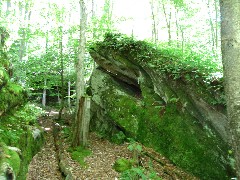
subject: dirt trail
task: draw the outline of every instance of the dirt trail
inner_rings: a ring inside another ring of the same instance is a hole
[[[61,180],[66,179],[60,171],[59,164],[59,159],[61,163],[61,169],[65,174],[69,180],[118,180],[120,176],[117,172],[113,170],[112,166],[118,158],[123,158],[123,157],[128,159],[132,157],[132,153],[127,148],[129,144],[125,143],[122,145],[118,145],[110,143],[110,142],[99,137],[94,133],[90,133],[89,140],[89,144],[88,148],[92,151],[92,155],[85,158],[85,161],[88,167],[81,167],[79,163],[71,159],[71,155],[67,150],[69,147],[69,141],[63,137],[62,137],[60,132],[54,141],[53,130],[53,119],[57,117],[57,113],[51,112],[48,117],[42,118],[39,120],[40,124],[45,130],[45,144],[41,151],[35,155],[29,167],[29,171],[28,173],[27,180]],[[152,166],[160,177],[164,180],[176,180],[180,179],[189,180],[193,180],[197,179],[171,164],[166,158],[150,149],[144,147],[145,151],[151,154],[165,164],[162,165],[148,157],[142,156],[140,160],[143,167],[148,168],[150,162],[152,162]],[[57,141],[56,146],[55,143],[56,139]],[[58,158],[58,152],[60,158]]]
[[[29,172],[28,170],[27,180],[60,180],[64,179],[59,169],[58,163],[59,161],[57,157],[57,154],[54,141],[53,134],[52,122],[53,116],[50,116],[42,118],[39,121],[41,126],[44,128],[45,134],[44,133],[45,139],[45,143],[43,147],[40,152],[37,153],[32,160],[29,166]]]

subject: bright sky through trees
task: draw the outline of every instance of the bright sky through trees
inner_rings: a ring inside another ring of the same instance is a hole
[[[217,32],[218,36],[218,41],[220,41],[220,35],[219,28],[220,16],[218,12],[217,23],[216,22],[216,12],[214,8],[214,0],[205,0],[199,1],[185,0],[185,6],[177,9],[179,10],[176,14],[176,8],[172,2],[173,1],[158,0],[154,0],[154,8],[156,19],[158,35],[158,40],[168,42],[168,29],[162,5],[163,2],[165,5],[167,16],[171,15],[170,24],[171,22],[171,36],[173,41],[184,41],[185,44],[195,44],[191,46],[195,50],[204,49],[209,52],[212,48],[212,32],[216,25],[218,26]],[[9,29],[11,33],[9,44],[11,44],[13,39],[18,39],[18,31],[19,27],[23,27],[28,24],[32,31],[39,30],[43,32],[49,31],[54,28],[58,28],[60,24],[56,22],[54,8],[54,4],[60,9],[64,9],[64,14],[62,26],[66,29],[71,26],[78,26],[80,22],[79,17],[79,4],[78,0],[68,0],[64,1],[52,0],[46,0],[32,1],[31,14],[31,18],[28,23],[24,22],[23,17],[19,17],[19,8],[18,6],[19,0],[12,0],[10,10],[12,14],[5,20],[1,19],[1,23]],[[133,35],[139,39],[151,39],[152,35],[153,21],[150,0],[111,0],[113,25],[120,32],[129,35]],[[94,9],[96,18],[100,20],[103,13],[103,9],[105,0],[94,0]],[[92,0],[87,1],[88,23],[91,23]],[[33,43],[37,43],[41,46],[44,46],[44,36],[42,40],[38,37],[37,42],[30,42]],[[3,13],[7,8],[7,3],[3,1],[2,6]],[[182,30],[182,35],[179,30],[177,30],[176,23],[177,20],[178,25]],[[220,54],[220,46],[217,49],[217,54]],[[212,21],[214,27],[212,28],[209,21]],[[74,36],[78,37],[78,32],[76,31]],[[101,27],[96,27],[94,28],[98,29]]]

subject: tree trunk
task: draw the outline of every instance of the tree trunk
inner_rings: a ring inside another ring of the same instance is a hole
[[[57,88],[57,96],[58,104],[60,105],[61,104],[60,91],[58,85]]]
[[[80,33],[79,50],[78,61],[77,61],[75,66],[76,70],[76,76],[77,74],[76,81],[76,102],[77,100],[76,108],[76,112],[75,121],[73,125],[73,137],[72,146],[75,147],[81,145],[82,145],[82,136],[81,132],[82,126],[82,120],[83,116],[82,116],[84,105],[84,97],[83,99],[84,92],[84,88],[85,84],[84,79],[84,64],[85,52],[86,40],[85,33],[86,35],[87,20],[86,7],[84,1],[85,0],[80,0],[80,11],[81,9],[80,16]]]
[[[46,105],[46,93],[47,79],[44,79],[43,95],[42,98],[42,106],[45,107]],[[46,36],[45,50],[46,54],[48,51],[48,31],[47,31],[46,35],[45,38]]]
[[[94,21],[95,21],[96,16],[95,18],[96,14],[95,16],[95,0],[92,0],[92,10],[91,8],[92,17],[91,17],[93,22]],[[94,28],[92,27],[93,32],[92,30],[92,36],[93,40],[95,40],[97,36],[96,33],[96,28]],[[96,62],[94,61],[93,61],[93,68],[94,70],[96,66]]]
[[[89,127],[90,119],[90,104],[91,100],[88,96],[87,98],[86,96],[83,109],[83,115],[84,115],[82,119],[82,131],[81,129],[82,137],[82,144],[85,148],[88,142]]]
[[[157,41],[158,34],[157,33],[156,19],[154,11],[154,1],[152,0],[150,2],[151,6],[152,16],[152,24],[153,22],[152,27],[152,41],[156,43]]]
[[[92,7],[91,11],[92,15],[92,20],[95,20],[95,0],[92,0]],[[93,33],[92,34],[94,40],[96,36],[95,28],[93,28]],[[94,62],[95,62],[95,61],[94,60]]]
[[[216,38],[215,33],[217,31],[215,31],[212,18],[210,6],[210,0],[208,0],[207,5],[208,12],[209,18],[209,23],[211,31],[211,36],[212,48],[212,52],[214,55],[215,57],[216,52],[215,51],[216,45],[215,39],[216,40],[215,36]]]
[[[7,18],[10,13],[11,1],[11,0],[7,0],[7,5],[6,16]]]
[[[69,79],[68,84],[68,107],[70,111],[71,108],[71,82]]]
[[[78,104],[79,107],[77,113],[76,113],[78,118],[77,119],[76,118],[74,131],[72,145],[74,147],[81,145],[85,147],[86,147],[88,140],[89,127],[90,117],[90,98],[88,97],[84,97],[82,96],[79,101]]]
[[[226,97],[227,107],[227,111],[231,136],[232,145],[234,152],[236,162],[235,165],[237,174],[237,178],[240,179],[240,78],[239,80],[240,74],[240,23],[239,19],[240,15],[240,0],[220,0],[220,9],[222,21],[221,22],[221,45],[223,64],[224,76]]]
[[[175,15],[175,19],[176,29],[177,43],[177,47],[179,47],[179,28],[178,15],[178,11],[176,7]]]
[[[182,41],[181,42],[182,56],[184,53],[184,41],[185,41],[184,37],[185,39],[184,35],[184,31],[182,26],[180,24],[179,29],[181,33]]]
[[[44,85],[42,99],[42,106],[45,107],[46,105],[46,91],[47,81],[48,80],[44,79]]]
[[[162,5],[164,14],[167,27],[168,31],[168,45],[171,45],[171,16],[172,18],[171,13],[171,8],[169,13],[167,16],[167,14],[164,2],[162,2]]]
[[[76,114],[76,117],[74,125],[73,137],[72,146],[75,147],[76,147],[82,144],[81,137],[82,137],[81,132],[82,125],[83,111],[85,98],[82,96],[77,103],[77,107],[78,107]]]
[[[215,15],[215,20],[216,18],[215,23],[215,41],[216,51],[218,48],[219,43],[218,40],[219,42],[218,37],[218,32],[219,34],[218,29],[218,25],[219,27],[218,20],[218,14],[219,10],[218,9],[219,5],[217,4],[217,0],[214,0]]]
[[[21,63],[26,52],[26,35],[25,28],[23,28],[21,29],[22,33],[21,35],[22,35],[20,42],[19,55],[19,60]]]
[[[80,20],[80,34],[79,49],[78,60],[75,67],[76,67],[77,80],[76,81],[76,88],[77,102],[79,101],[80,97],[84,95],[84,88],[85,84],[84,79],[84,64],[85,52],[86,40],[85,33],[86,35],[87,18],[86,9],[85,5],[84,0],[80,0],[81,15]]]
[[[60,120],[62,116],[62,112],[64,107],[64,71],[63,56],[63,51],[62,38],[63,40],[62,35],[62,27],[59,27],[60,35],[59,47],[60,51],[59,54],[61,66],[61,102],[60,106],[59,115],[58,119]]]

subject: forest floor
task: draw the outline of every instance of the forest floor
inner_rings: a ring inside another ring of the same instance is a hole
[[[77,180],[115,180],[120,179],[120,174],[113,169],[112,167],[116,160],[120,158],[125,158],[129,159],[132,158],[132,153],[128,149],[129,143],[125,143],[121,145],[114,144],[106,140],[101,138],[94,133],[90,133],[89,138],[89,144],[88,148],[92,153],[84,159],[86,165],[84,166],[80,165],[77,161],[72,160],[71,155],[68,150],[70,146],[69,140],[60,134],[54,136],[54,120],[57,116],[57,112],[51,112],[48,117],[40,117],[39,122],[45,132],[45,143],[40,152],[35,155],[30,164],[28,173],[27,180],[60,180],[64,179]],[[157,173],[158,176],[165,180],[175,180],[179,179],[190,180],[198,179],[183,171],[172,164],[166,158],[149,148],[143,147],[143,149],[150,157],[144,155],[140,156],[140,160],[141,164],[145,169],[149,169],[149,162],[151,162],[151,166]],[[150,158],[151,156],[155,159]]]

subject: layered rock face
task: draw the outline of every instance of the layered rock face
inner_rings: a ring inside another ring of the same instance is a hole
[[[212,88],[206,88],[205,81],[200,73],[195,69],[188,72],[184,69],[179,71],[177,76],[174,75],[174,66],[171,66],[171,71],[164,69],[168,63],[174,63],[173,59],[178,58],[170,55],[161,54],[161,51],[142,41],[137,41],[119,34],[108,34],[103,42],[95,43],[90,50],[90,54],[98,65],[94,71],[91,78],[92,104],[91,111],[92,115],[91,122],[91,129],[97,131],[100,135],[110,138],[118,136],[119,132],[123,132],[126,136],[134,138],[168,157],[172,162],[199,177],[202,179],[227,179],[231,174],[231,168],[228,164],[228,128],[224,105],[221,102],[221,90]],[[210,102],[220,102],[215,104]]]

